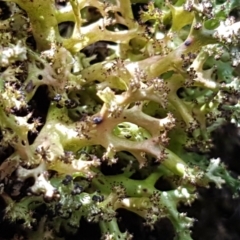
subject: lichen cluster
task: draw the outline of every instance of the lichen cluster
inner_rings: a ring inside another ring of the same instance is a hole
[[[6,0],[0,7],[0,122],[1,138],[0,193],[6,205],[4,212],[6,221],[21,223],[23,232],[14,237],[28,239],[61,239],[59,234],[63,231],[73,234],[79,229],[81,219],[98,223],[104,239],[133,239],[131,233],[119,230],[117,209],[126,209],[144,218],[146,225],[153,227],[155,222],[162,218],[168,218],[174,226],[176,239],[184,240],[191,239],[191,229],[195,220],[178,210],[179,203],[190,205],[198,196],[196,192],[197,187],[208,187],[211,182],[220,188],[224,183],[230,187],[234,196],[238,193],[240,185],[238,178],[233,176],[219,159],[208,159],[208,152],[212,149],[211,133],[223,124],[229,122],[239,125],[240,108],[239,97],[240,78],[236,67],[240,64],[239,49],[240,24],[236,9],[240,7],[240,0],[223,1],[217,0],[140,1],[136,0],[71,0],[67,1],[39,0]],[[46,114],[41,114],[36,105],[36,94],[43,88],[47,91],[47,95],[38,96],[43,102],[47,100]],[[162,178],[172,186],[170,191],[159,190],[157,184]],[[106,166],[118,170],[108,173],[103,170]],[[39,218],[39,209],[44,212]]]

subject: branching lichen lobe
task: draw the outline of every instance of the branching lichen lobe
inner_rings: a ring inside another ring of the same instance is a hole
[[[161,218],[167,217],[174,226],[176,238],[182,240],[191,239],[191,230],[194,220],[178,210],[179,203],[191,204],[197,198],[196,191],[198,186],[207,187],[212,183],[221,188],[222,184],[230,185],[236,193],[239,189],[239,181],[230,175],[219,159],[207,160],[207,154],[212,147],[211,132],[229,120],[239,126],[239,100],[233,101],[230,105],[228,100],[239,94],[239,77],[233,72],[240,61],[236,49],[239,44],[240,23],[227,16],[233,9],[240,6],[238,1],[229,2],[207,1],[178,3],[151,2],[137,14],[140,19],[135,19],[131,4],[143,1],[124,1],[72,0],[60,5],[56,1],[32,0],[7,0],[6,4],[12,15],[5,22],[10,24],[0,24],[2,54],[0,58],[0,115],[1,145],[6,148],[10,145],[13,150],[12,155],[2,161],[0,167],[0,179],[5,185],[1,189],[1,196],[6,204],[5,217],[8,221],[25,220],[23,227],[29,238],[33,239],[35,234],[44,238],[45,234],[52,234],[51,238],[56,238],[62,228],[70,234],[76,233],[82,218],[90,222],[98,223],[105,239],[131,239],[132,235],[128,232],[122,233],[119,228],[116,210],[123,208],[141,216],[151,228]],[[41,109],[36,109],[36,92],[42,87],[46,87],[47,93],[41,97],[47,98],[50,106],[46,106],[44,120],[41,119]],[[154,185],[162,177],[169,178],[174,189],[166,191],[159,191]],[[31,176],[35,182],[15,201],[15,194],[21,191],[18,181],[24,185]],[[17,30],[19,14],[26,21],[20,32],[13,34],[10,22],[15,21]],[[44,206],[45,214],[40,220],[34,218],[39,206]],[[36,48],[29,46],[27,40],[30,35],[36,43]],[[15,186],[15,193],[9,192],[8,181]],[[109,174],[104,173],[104,164],[111,169]],[[36,233],[31,229],[34,224],[40,225]],[[135,173],[141,176],[140,180],[131,178]],[[32,142],[29,137],[33,132],[36,136]],[[66,32],[64,37],[60,35],[60,31]],[[74,22],[69,26],[65,22]],[[15,183],[14,174],[18,177]],[[50,211],[53,217],[47,215]]]

